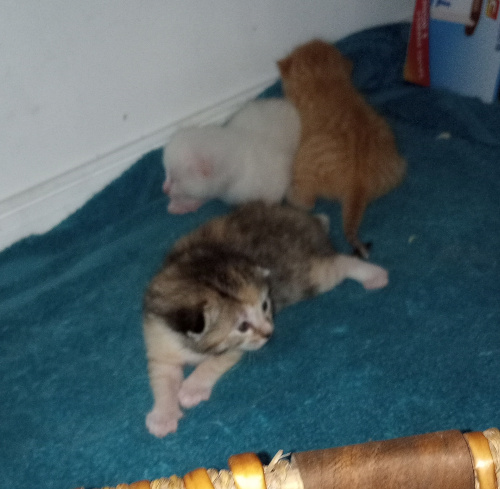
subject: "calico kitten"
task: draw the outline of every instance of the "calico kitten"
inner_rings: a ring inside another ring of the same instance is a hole
[[[300,114],[302,130],[301,141],[294,161],[292,183],[288,198],[290,203],[311,209],[318,196],[341,201],[344,234],[357,253],[364,258],[368,258],[368,248],[358,239],[358,230],[366,207],[369,202],[387,193],[402,181],[405,171],[406,163],[397,150],[394,136],[388,124],[363,98],[351,82],[352,63],[330,44],[319,40],[314,40],[296,48],[290,55],[278,62],[286,97],[294,103]]]
[[[384,269],[355,257],[338,254],[333,250],[327,234],[328,225],[324,217],[318,218],[298,209],[259,202],[244,205],[227,216],[216,218],[178,241],[168,256],[162,269],[151,281],[144,298],[144,332],[147,351],[150,380],[154,397],[154,406],[146,419],[147,429],[156,436],[162,437],[176,430],[182,414],[181,407],[189,408],[209,398],[213,387],[221,375],[237,363],[244,351],[258,349],[267,342],[273,331],[273,313],[287,305],[333,288],[345,278],[357,280],[367,289],[382,288],[388,283],[387,273]],[[188,364],[198,365],[189,377],[183,379],[183,367]]]
[[[208,199],[219,198],[229,203],[241,203],[259,199],[269,202],[278,202],[283,199],[291,179],[291,166],[300,137],[300,121],[297,111],[291,103],[284,99],[263,99],[249,102],[223,127],[214,125],[184,128],[176,132],[164,150],[164,164],[167,176],[162,189],[171,198],[167,209],[171,213],[182,214],[196,210]]]

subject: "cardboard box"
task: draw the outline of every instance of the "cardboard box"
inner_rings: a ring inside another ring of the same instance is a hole
[[[446,88],[465,95],[477,97],[488,103],[499,99],[500,69],[500,0],[416,0],[415,8],[404,73],[404,77],[408,81],[422,85]]]

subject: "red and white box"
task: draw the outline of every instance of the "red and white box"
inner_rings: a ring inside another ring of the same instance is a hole
[[[446,88],[465,95],[477,97],[488,103],[499,100],[500,70],[500,17],[499,12],[500,0],[416,0],[414,14],[404,72],[404,76],[407,81],[426,86]]]

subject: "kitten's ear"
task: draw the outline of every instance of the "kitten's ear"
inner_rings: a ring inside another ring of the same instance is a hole
[[[286,77],[290,70],[291,65],[292,61],[290,57],[287,57],[277,61],[277,63],[280,73],[282,77]]]
[[[200,336],[205,331],[205,317],[203,304],[199,304],[201,305],[189,308],[187,307],[183,307],[169,311],[165,316],[166,319],[170,327],[177,332],[183,333],[189,336],[196,337]]]
[[[197,155],[195,155],[192,160],[190,166],[190,170],[193,175],[201,176],[204,178],[208,178],[212,177],[214,170],[214,166],[212,161],[208,158]]]
[[[270,269],[259,266],[256,266],[255,268],[258,276],[262,277],[263,278],[267,278],[270,276],[271,272],[271,270]]]

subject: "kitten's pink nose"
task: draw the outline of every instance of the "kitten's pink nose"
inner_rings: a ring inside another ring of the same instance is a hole
[[[272,336],[274,330],[273,325],[268,321],[266,321],[260,325],[257,329],[259,333],[263,338],[268,339]]]
[[[163,192],[168,195],[170,191],[171,186],[171,182],[169,180],[165,180],[162,187]]]

